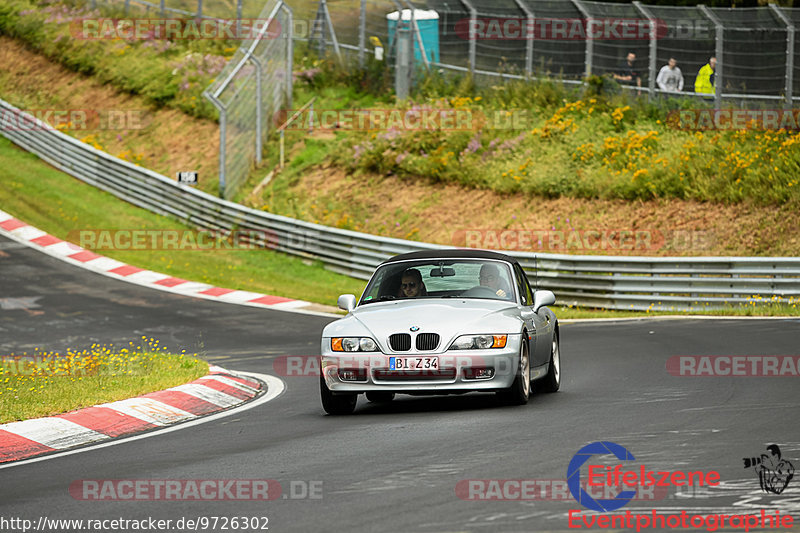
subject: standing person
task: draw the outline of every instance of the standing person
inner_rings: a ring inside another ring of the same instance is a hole
[[[670,57],[667,65],[663,66],[658,75],[656,81],[660,90],[667,92],[680,92],[683,90],[684,82],[684,78],[675,58]]]
[[[709,62],[700,69],[697,75],[695,83],[695,92],[699,94],[715,94],[715,72],[717,61],[716,57],[710,57]]]
[[[621,82],[632,85],[635,83],[636,87],[641,87],[641,78],[636,71],[634,67],[634,63],[636,58],[636,54],[630,51],[627,55],[626,61],[619,67],[618,71],[614,73],[614,79]]]

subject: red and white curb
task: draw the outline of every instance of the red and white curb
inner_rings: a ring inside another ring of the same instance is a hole
[[[312,306],[321,307],[310,302],[246,291],[217,287],[207,284],[174,277],[169,275],[140,268],[103,256],[74,244],[55,237],[0,210],[0,234],[19,242],[36,248],[47,254],[83,268],[114,278],[155,289],[178,294],[236,304],[302,313],[327,316],[339,316],[334,314],[311,310]]]
[[[265,393],[265,388],[260,381],[236,374],[212,365],[210,369],[210,374],[190,383],[137,397],[94,406],[54,416],[9,423],[0,426],[0,463],[12,462],[112,439],[165,427],[174,424],[189,421],[238,406]]]

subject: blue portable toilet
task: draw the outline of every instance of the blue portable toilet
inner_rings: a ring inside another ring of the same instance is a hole
[[[420,36],[426,57],[429,62],[439,62],[439,30],[438,28],[439,16],[437,12],[433,10],[428,10],[414,9],[414,19],[419,29]],[[400,20],[407,25],[411,25],[411,9],[403,9],[402,12],[396,11],[390,13],[386,15],[388,26],[388,49],[393,50],[394,42],[398,24]],[[423,63],[422,52],[417,39],[413,37],[414,44],[414,54],[415,62]]]

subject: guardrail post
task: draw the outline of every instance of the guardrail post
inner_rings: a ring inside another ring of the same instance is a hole
[[[769,4],[769,7],[777,17],[780,20],[786,25],[787,35],[786,69],[785,80],[785,109],[791,109],[793,104],[793,82],[794,60],[795,36],[795,27],[791,19],[788,18],[782,10],[773,4]]]
[[[717,59],[717,63],[715,71],[715,81],[714,85],[715,91],[715,108],[720,110],[722,101],[723,79],[723,75],[724,27],[720,19],[706,6],[701,4],[697,6],[702,13],[715,25],[715,54]]]
[[[161,17],[164,17],[165,15],[165,1],[167,0],[160,0],[160,6],[159,13]],[[126,0],[126,4],[127,4],[129,0]]]
[[[592,76],[594,39],[591,34],[587,34],[586,38],[585,59],[585,76],[587,77]],[[583,4],[578,0],[571,0],[574,6],[578,9],[585,20],[587,27],[591,18],[590,14]]]

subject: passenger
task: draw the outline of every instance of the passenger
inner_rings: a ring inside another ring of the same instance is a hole
[[[495,291],[495,294],[501,298],[509,298],[508,293],[511,291],[504,290],[505,282],[500,278],[498,266],[492,264],[483,264],[480,270],[479,279],[479,283],[481,286],[489,288]]]
[[[405,271],[402,276],[399,296],[406,298],[415,298],[428,295],[427,294],[426,288],[422,280],[422,276],[419,270],[411,268]]]

